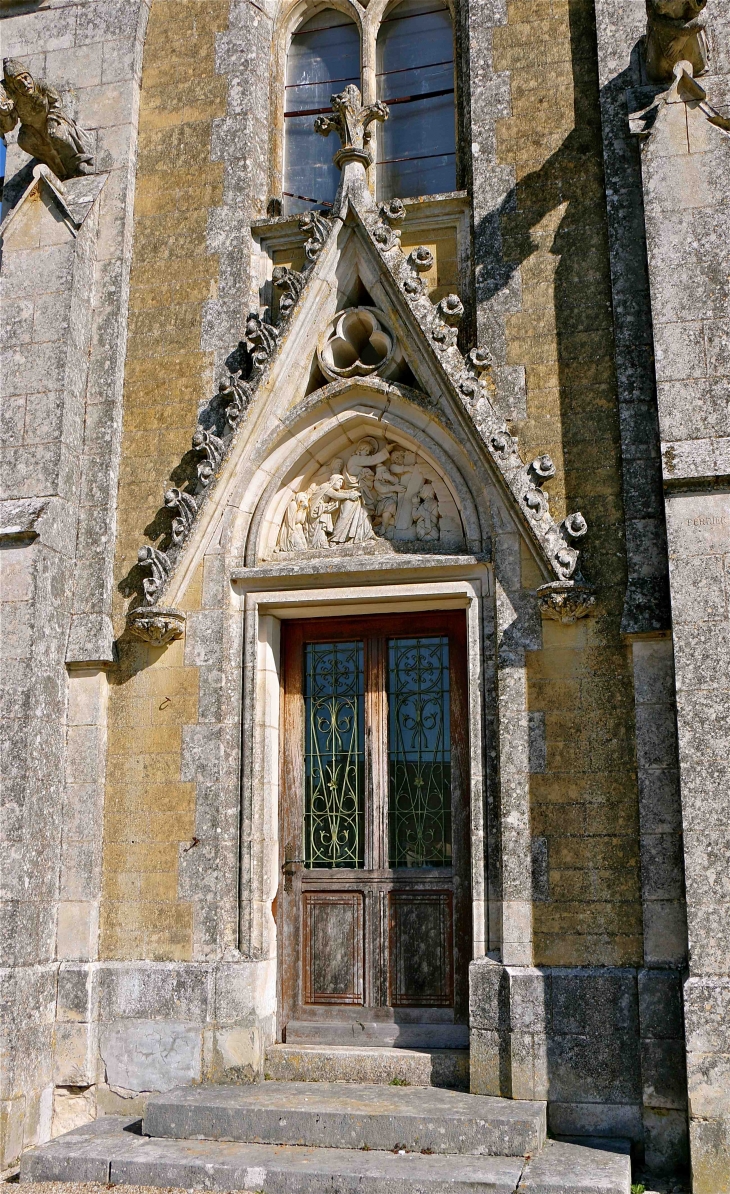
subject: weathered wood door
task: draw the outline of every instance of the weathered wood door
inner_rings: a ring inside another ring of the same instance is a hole
[[[468,758],[464,613],[431,613],[287,622],[283,628],[282,760],[280,837],[282,878],[277,899],[280,989],[280,1038],[289,1042],[374,1043],[440,1047],[467,1043],[467,972],[470,950]]]

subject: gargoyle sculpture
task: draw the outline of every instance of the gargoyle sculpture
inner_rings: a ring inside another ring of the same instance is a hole
[[[677,62],[684,60],[691,64],[695,77],[705,71],[708,64],[708,52],[704,21],[701,15],[707,0],[646,0],[647,17],[646,52],[647,73],[654,82],[671,82],[673,78],[673,69]]]
[[[18,142],[20,148],[50,168],[59,179],[64,180],[75,176],[94,173],[93,143],[90,136],[63,110],[58,92],[42,80],[35,80],[22,62],[7,57],[3,64],[3,78],[0,90],[0,131],[4,134],[11,131],[20,123]]]

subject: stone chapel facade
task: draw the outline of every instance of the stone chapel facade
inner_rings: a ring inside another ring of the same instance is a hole
[[[627,1137],[656,1169],[679,1174],[690,1163],[695,1194],[730,1192],[730,14],[715,0],[237,0],[0,0],[4,74],[0,119],[8,144],[2,219],[2,645],[3,660],[2,1167],[12,1167],[24,1149],[98,1115],[139,1110],[148,1094],[184,1084],[258,1081],[275,1041],[461,1048],[473,1092],[546,1102],[553,1134]]]

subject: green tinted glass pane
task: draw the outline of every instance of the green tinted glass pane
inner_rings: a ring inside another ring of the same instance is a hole
[[[449,673],[449,650],[447,637],[390,639],[388,647],[389,761],[389,853],[391,867],[443,866],[451,864],[451,783]]]
[[[362,642],[340,643],[310,643],[305,645],[305,804],[304,819],[305,865],[309,868],[364,867],[364,655]]]

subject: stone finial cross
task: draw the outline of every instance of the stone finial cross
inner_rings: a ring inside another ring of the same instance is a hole
[[[366,105],[362,104],[360,90],[351,83],[340,93],[332,96],[331,100],[334,116],[318,116],[314,123],[315,132],[327,137],[331,131],[337,131],[341,141],[341,147],[334,156],[334,162],[341,168],[347,161],[358,161],[367,167],[372,163],[372,157],[367,147],[372,135],[369,127],[373,121],[383,122],[388,119],[389,113],[387,105],[381,101]]]

